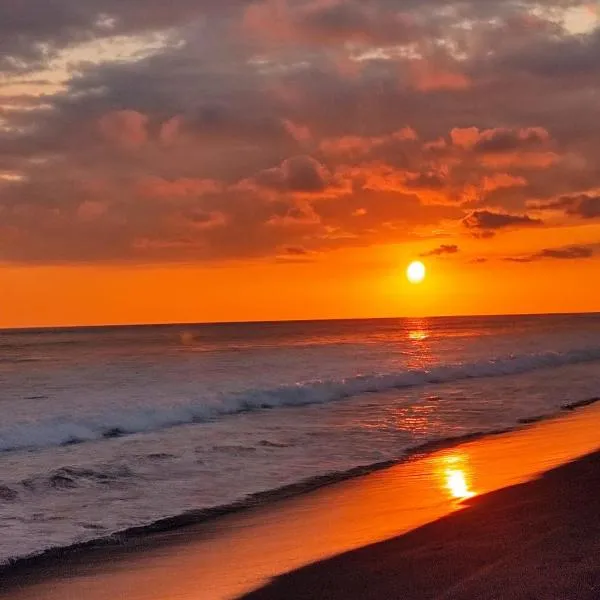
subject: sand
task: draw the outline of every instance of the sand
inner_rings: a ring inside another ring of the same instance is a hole
[[[598,600],[600,596],[600,452],[548,473],[539,480],[501,490],[471,501],[468,509],[451,515],[395,539],[366,547],[308,567],[282,577],[263,589],[245,596],[246,600],[287,600],[415,599],[479,600],[490,599],[567,599]]]
[[[0,574],[0,600],[114,600],[208,600],[238,597],[267,583],[272,578],[302,567],[249,597],[257,598],[600,598],[598,587],[600,459],[595,455],[531,482],[538,474],[600,449],[600,405],[596,404],[558,418],[530,425],[520,430],[485,438],[416,457],[399,465],[302,495],[177,530],[134,538],[115,546],[92,549],[26,564]],[[492,491],[530,481],[486,496]]]

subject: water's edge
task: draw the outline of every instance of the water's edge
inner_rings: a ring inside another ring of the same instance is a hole
[[[200,524],[207,521],[308,493],[326,486],[373,473],[441,450],[455,447],[465,443],[518,430],[535,423],[558,418],[568,412],[600,402],[600,397],[595,397],[580,401],[563,404],[560,411],[550,414],[520,419],[514,427],[470,433],[459,436],[430,441],[405,450],[402,456],[396,459],[356,467],[346,471],[336,472],[310,478],[285,486],[252,494],[233,503],[202,509],[191,510],[177,515],[167,517],[142,525],[138,525],[87,541],[69,545],[50,548],[41,552],[9,560],[0,564],[0,579],[39,567],[63,561],[82,552],[112,546],[118,546],[133,542],[140,542],[156,534]]]

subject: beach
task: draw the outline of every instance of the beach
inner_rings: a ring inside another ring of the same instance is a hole
[[[597,600],[600,596],[600,523],[598,519],[600,508],[600,453],[596,453],[549,472],[534,481],[498,491],[473,501],[466,510],[455,513],[398,538],[346,554],[282,577],[262,590],[245,596],[245,600],[322,599],[374,599],[403,598],[468,600],[501,598],[512,599],[564,599]]]
[[[594,404],[517,430],[425,452],[395,466],[286,499],[172,531],[131,537],[121,542],[26,562],[2,572],[2,600],[110,599],[147,600],[211,600],[237,598],[254,591],[250,598],[598,598],[598,484],[600,480],[599,438],[600,405]],[[282,575],[263,590],[261,586]],[[587,455],[582,461],[561,466]]]

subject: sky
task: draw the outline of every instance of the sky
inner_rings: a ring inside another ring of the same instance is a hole
[[[182,322],[600,311],[600,3],[575,0],[194,0],[21,0],[0,3],[0,327],[13,327],[119,323]],[[418,259],[425,263],[429,274],[423,285],[411,285],[403,275],[408,262]]]

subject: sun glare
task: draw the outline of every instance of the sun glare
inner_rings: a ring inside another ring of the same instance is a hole
[[[446,484],[451,496],[456,499],[461,500],[467,499],[472,497],[476,494],[470,490],[467,481],[466,475],[464,471],[460,469],[448,469],[446,472]]]
[[[426,268],[424,264],[420,261],[414,261],[408,266],[406,274],[408,279],[411,283],[416,284],[421,283],[425,279],[426,273]]]
[[[458,453],[451,453],[441,458],[442,465],[439,472],[444,486],[451,499],[461,501],[471,498],[477,495],[471,488],[470,482],[471,476],[471,471],[468,464],[466,456]]]

